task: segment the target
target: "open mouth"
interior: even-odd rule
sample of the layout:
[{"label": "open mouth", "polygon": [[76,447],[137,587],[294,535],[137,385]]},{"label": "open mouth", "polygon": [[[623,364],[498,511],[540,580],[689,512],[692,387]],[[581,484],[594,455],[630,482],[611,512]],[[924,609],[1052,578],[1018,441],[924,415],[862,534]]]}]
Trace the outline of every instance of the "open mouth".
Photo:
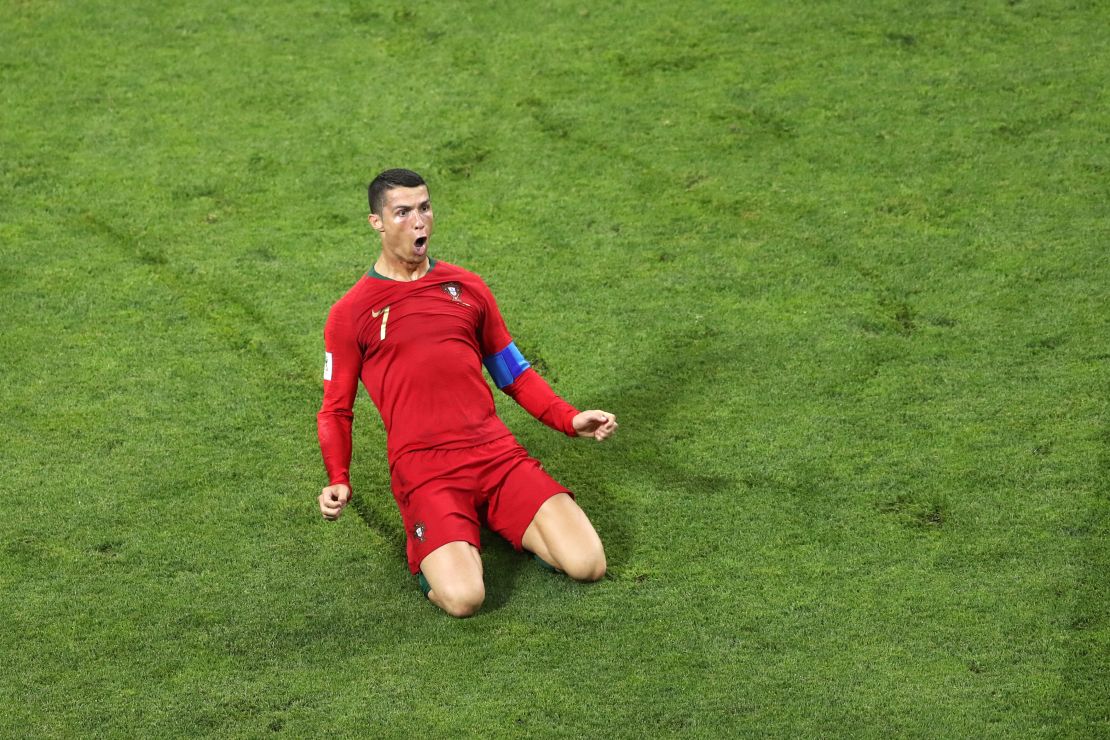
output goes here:
[{"label": "open mouth", "polygon": [[426,253],[428,238],[427,236],[419,236],[414,243],[414,251],[416,255],[420,256]]}]

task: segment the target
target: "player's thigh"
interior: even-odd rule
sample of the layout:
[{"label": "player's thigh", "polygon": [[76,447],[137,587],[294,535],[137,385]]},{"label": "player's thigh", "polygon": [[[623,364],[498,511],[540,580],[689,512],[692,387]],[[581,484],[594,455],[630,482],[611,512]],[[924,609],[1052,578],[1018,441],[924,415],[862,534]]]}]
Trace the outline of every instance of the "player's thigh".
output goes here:
[{"label": "player's thigh", "polygon": [[567,493],[560,493],[549,498],[541,505],[525,531],[522,540],[523,547],[533,552],[548,551],[557,558],[562,554],[580,553],[596,557],[602,550],[600,538],[588,517],[574,499]]},{"label": "player's thigh", "polygon": [[481,603],[484,597],[483,565],[478,549],[468,542],[462,541],[454,541],[442,545],[424,557],[419,566],[433,592],[441,602],[454,603]]},{"label": "player's thigh", "polygon": [[550,498],[560,495],[571,498],[566,488],[552,478],[542,467],[538,461],[531,457],[511,437],[502,442],[496,458],[486,469],[483,481],[491,492],[486,513],[486,522],[489,528],[508,540],[516,550],[522,549],[522,539],[526,530],[533,521],[537,513]]},{"label": "player's thigh", "polygon": [[[474,500],[475,481],[464,473],[460,473],[450,459],[441,454],[426,454],[410,453],[394,466],[394,492],[406,532],[406,552],[410,570],[415,573],[421,570],[421,564],[430,554],[449,543],[464,542],[480,549],[479,517]],[[407,489],[402,487],[401,472],[407,480],[417,479],[421,481],[417,486]]]},{"label": "player's thigh", "polygon": [[483,572],[483,565],[478,549],[468,542],[462,541],[454,541],[441,546],[427,555],[420,563],[420,569],[432,584],[436,578],[463,581],[481,579]]}]

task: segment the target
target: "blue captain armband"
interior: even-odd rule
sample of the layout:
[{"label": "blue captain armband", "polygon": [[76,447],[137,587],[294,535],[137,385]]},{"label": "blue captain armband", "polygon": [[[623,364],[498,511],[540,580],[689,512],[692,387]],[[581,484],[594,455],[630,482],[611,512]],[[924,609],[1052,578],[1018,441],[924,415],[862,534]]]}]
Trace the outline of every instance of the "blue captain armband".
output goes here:
[{"label": "blue captain armband", "polygon": [[516,347],[515,343],[511,342],[508,346],[499,352],[484,358],[483,363],[499,389],[506,387],[516,380],[523,372],[531,366]]}]

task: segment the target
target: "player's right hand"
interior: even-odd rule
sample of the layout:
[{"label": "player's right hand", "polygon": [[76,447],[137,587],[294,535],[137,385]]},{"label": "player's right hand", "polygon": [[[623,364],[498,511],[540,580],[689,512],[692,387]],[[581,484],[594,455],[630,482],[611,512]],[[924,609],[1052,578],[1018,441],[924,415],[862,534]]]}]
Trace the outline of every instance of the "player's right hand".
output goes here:
[{"label": "player's right hand", "polygon": [[319,505],[323,518],[336,521],[351,498],[351,488],[344,484],[334,484],[323,488],[318,500]]}]

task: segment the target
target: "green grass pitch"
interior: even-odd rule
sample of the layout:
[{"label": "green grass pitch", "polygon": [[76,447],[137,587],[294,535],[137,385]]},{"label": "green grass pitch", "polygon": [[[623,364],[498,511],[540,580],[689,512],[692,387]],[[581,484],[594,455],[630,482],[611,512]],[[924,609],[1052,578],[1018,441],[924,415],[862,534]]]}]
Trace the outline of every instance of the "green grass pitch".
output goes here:
[{"label": "green grass pitch", "polygon": [[[1110,735],[1110,418],[1110,34],[1110,4],[1088,0],[865,2],[400,2],[396,0],[166,3],[4,0],[0,19],[0,737],[526,736],[1075,737]],[[608,546],[609,577],[588,587],[548,574],[492,536],[485,541],[488,602],[473,620],[450,620],[425,601],[404,565],[400,521],[389,493],[382,427],[365,396],[356,410],[353,508],[337,524],[324,523],[314,508],[324,476],[315,437],[325,311],[371,264],[377,244],[365,220],[364,185],[379,169],[409,166],[429,178],[438,218],[433,255],[478,271],[493,288],[521,349],[569,401],[616,412],[622,429],[610,444],[569,441],[498,400],[518,438],[576,493]]]}]

